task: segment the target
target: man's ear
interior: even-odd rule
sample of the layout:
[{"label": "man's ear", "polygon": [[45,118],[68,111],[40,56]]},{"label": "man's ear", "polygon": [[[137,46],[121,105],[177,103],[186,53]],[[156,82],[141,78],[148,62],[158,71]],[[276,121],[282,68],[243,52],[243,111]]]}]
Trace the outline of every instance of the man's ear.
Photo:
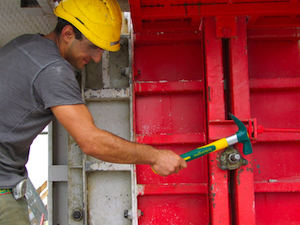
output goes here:
[{"label": "man's ear", "polygon": [[61,34],[61,35],[63,39],[66,43],[68,43],[72,42],[75,37],[74,30],[73,32],[73,27],[71,25],[67,25],[62,29]]}]

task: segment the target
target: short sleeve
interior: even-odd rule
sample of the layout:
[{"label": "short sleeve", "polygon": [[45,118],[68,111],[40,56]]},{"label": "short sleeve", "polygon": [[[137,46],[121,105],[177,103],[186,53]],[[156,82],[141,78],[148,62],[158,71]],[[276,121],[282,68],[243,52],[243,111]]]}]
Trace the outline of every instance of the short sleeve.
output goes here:
[{"label": "short sleeve", "polygon": [[59,61],[54,63],[42,70],[35,78],[33,82],[33,87],[34,95],[37,101],[41,101],[44,105],[45,109],[55,106],[61,105],[65,105],[84,104],[81,95],[79,85],[75,77],[74,71],[64,62]]}]

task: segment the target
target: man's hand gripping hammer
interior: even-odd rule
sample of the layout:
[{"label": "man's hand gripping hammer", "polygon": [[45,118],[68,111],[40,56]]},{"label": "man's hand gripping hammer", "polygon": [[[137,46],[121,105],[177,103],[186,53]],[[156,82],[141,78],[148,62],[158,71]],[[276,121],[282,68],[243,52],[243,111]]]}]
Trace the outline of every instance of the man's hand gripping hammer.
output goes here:
[{"label": "man's hand gripping hammer", "polygon": [[[248,135],[247,130],[244,124],[232,114],[228,114],[236,124],[238,126],[239,130],[233,135],[216,141],[209,144],[190,151],[181,155],[180,156],[187,162],[205,155],[214,152],[228,147],[237,143],[242,143],[243,145],[243,152],[246,156],[247,155],[252,153],[252,148],[250,140]],[[153,172],[155,173],[155,172],[152,167]]]},{"label": "man's hand gripping hammer", "polygon": [[242,143],[243,145],[243,152],[246,156],[247,155],[252,153],[252,148],[250,140],[248,135],[247,130],[244,124],[232,114],[228,114],[236,124],[238,126],[239,130],[233,135],[216,141],[204,146],[198,148],[183,154],[180,156],[187,162],[192,160],[210,153],[213,152],[220,150],[237,143]]}]

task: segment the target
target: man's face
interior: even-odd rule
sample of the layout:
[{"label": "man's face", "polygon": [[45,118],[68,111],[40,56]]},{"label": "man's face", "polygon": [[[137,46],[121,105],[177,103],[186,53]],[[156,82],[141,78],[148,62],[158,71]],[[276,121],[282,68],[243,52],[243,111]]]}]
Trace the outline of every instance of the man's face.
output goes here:
[{"label": "man's face", "polygon": [[89,62],[93,60],[96,63],[100,61],[104,50],[96,46],[90,42],[87,38],[83,36],[84,37],[80,40],[74,38],[74,39],[70,44],[66,52],[66,60],[74,67],[79,70],[84,68]]}]

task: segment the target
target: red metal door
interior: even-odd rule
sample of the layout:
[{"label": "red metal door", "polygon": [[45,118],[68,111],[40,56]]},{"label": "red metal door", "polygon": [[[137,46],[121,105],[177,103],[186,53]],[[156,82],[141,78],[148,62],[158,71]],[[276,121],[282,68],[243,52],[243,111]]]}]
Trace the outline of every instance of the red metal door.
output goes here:
[{"label": "red metal door", "polygon": [[[135,99],[134,104],[136,141],[153,145],[160,149],[170,149],[180,154],[205,143],[205,101],[203,76],[204,72],[203,49],[201,35],[196,35],[194,40],[188,43],[177,40],[170,40],[173,44],[165,43],[170,41],[164,38],[161,43],[139,42],[134,42],[134,91]],[[137,166],[137,181],[140,188],[138,200],[138,208],[143,212],[143,216],[139,219],[139,224],[207,224],[209,220],[208,199],[207,195],[208,191],[207,181],[208,177],[207,158],[202,158],[190,163],[187,169],[179,173],[165,178],[153,173],[150,167],[141,165]]]},{"label": "red metal door", "polygon": [[[299,132],[300,124],[299,106],[300,96],[300,59],[299,36],[297,37],[288,30],[276,28],[276,33],[265,31],[265,32],[253,30],[249,32],[248,42],[249,60],[250,95],[251,117],[257,119],[257,124],[261,126],[257,135],[257,141],[253,146],[254,151],[253,156],[253,164],[255,195],[256,224],[300,224],[300,219],[299,215],[300,207],[300,170],[298,159],[300,156],[300,136]],[[275,128],[271,130],[267,130],[267,128]]]},{"label": "red metal door", "polygon": [[201,3],[171,0],[162,2],[131,0],[131,10],[134,30],[133,43],[133,105],[135,137],[137,142],[153,145],[160,149],[170,149],[180,154],[219,139],[233,134],[232,127],[228,121],[229,111],[244,122],[248,129],[253,148],[253,154],[244,156],[242,143],[234,146],[241,154],[248,164],[232,171],[220,169],[220,161],[221,151],[199,158],[188,163],[188,168],[175,175],[164,178],[154,174],[149,166],[137,166],[137,181],[139,186],[138,207],[143,213],[139,220],[139,224],[211,224],[236,225],[273,224],[284,225],[300,223],[297,213],[300,209],[300,187],[299,183],[300,169],[296,164],[299,157],[300,123],[299,109],[300,73],[299,27],[300,1],[282,2],[269,1],[237,2],[218,1]]}]

